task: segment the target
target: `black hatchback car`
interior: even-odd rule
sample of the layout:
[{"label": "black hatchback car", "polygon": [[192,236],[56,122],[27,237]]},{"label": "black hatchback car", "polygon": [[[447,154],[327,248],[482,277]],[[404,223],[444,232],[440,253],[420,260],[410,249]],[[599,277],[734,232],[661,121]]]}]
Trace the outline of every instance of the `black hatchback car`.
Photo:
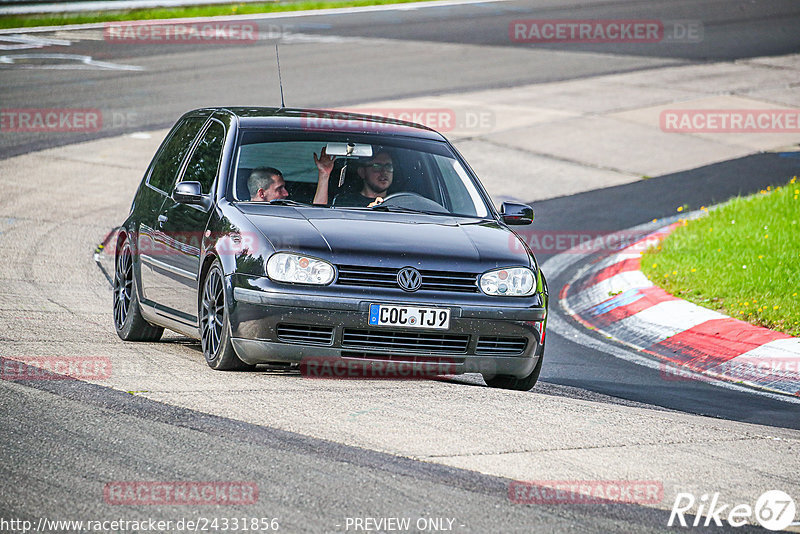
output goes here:
[{"label": "black hatchback car", "polygon": [[166,328],[200,340],[206,361],[214,369],[242,369],[261,363],[302,364],[312,358],[327,358],[367,365],[404,364],[447,374],[480,372],[489,386],[526,390],[534,386],[542,367],[548,298],[547,284],[530,249],[508,226],[530,224],[534,213],[529,206],[504,202],[499,214],[478,179],[455,148],[440,134],[421,125],[365,115],[283,108],[219,108],[190,111],[175,124],[151,161],[116,240],[113,311],[116,330],[124,341],[155,341]]}]

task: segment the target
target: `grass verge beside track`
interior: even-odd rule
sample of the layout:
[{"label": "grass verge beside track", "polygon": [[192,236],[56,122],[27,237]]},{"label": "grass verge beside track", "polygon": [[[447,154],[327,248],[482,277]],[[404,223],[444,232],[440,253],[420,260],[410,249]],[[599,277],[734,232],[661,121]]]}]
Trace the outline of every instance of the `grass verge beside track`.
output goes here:
[{"label": "grass verge beside track", "polygon": [[269,2],[246,4],[234,4],[126,10],[97,12],[54,13],[27,15],[10,15],[0,16],[0,29],[33,27],[104,22],[184,18],[252,14],[367,6],[418,2],[423,0],[299,0],[295,2]]},{"label": "grass verge beside track", "polygon": [[642,258],[641,269],[651,281],[673,295],[746,321],[800,337],[800,218],[800,183],[795,176],[786,186],[764,190],[753,196],[735,198],[698,219],[690,221],[678,228],[658,246],[647,251]]}]

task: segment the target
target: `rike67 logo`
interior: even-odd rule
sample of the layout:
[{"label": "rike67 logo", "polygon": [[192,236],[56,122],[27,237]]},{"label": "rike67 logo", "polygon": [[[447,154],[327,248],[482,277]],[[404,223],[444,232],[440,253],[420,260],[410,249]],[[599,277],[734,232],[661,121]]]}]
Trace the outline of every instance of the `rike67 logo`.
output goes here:
[{"label": "rike67 logo", "polygon": [[[766,529],[773,531],[784,530],[794,522],[796,507],[794,500],[785,492],[778,490],[771,490],[763,493],[756,501],[754,506],[744,503],[734,505],[721,500],[718,492],[710,495],[706,493],[697,498],[692,493],[684,492],[679,492],[676,496],[667,525],[685,527],[689,526],[698,527],[721,526],[739,527],[756,522]],[[694,521],[684,516],[694,514]]]}]

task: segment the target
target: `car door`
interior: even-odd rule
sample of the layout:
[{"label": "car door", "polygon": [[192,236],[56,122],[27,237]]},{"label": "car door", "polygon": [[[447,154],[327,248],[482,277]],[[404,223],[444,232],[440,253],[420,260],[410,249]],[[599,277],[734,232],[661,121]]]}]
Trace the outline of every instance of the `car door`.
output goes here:
[{"label": "car door", "polygon": [[[158,286],[161,290],[157,296],[159,304],[164,307],[179,320],[195,324],[197,313],[197,292],[203,237],[212,210],[201,206],[177,203],[171,197],[166,199],[158,217],[160,246],[166,251],[155,270],[164,283]],[[212,118],[206,125],[186,162],[183,173],[178,181],[194,181],[200,183],[203,195],[211,195],[214,189],[226,136],[226,129],[222,122]]]},{"label": "car door", "polygon": [[159,216],[166,200],[173,189],[183,164],[201,129],[206,121],[206,117],[188,117],[181,120],[172,130],[156,156],[146,181],[149,201],[138,223],[137,234],[137,249],[140,261],[141,296],[148,305],[159,305],[159,295],[163,294],[165,288],[161,287],[164,283],[163,277],[159,276],[157,270],[161,266],[166,255],[166,251],[163,246],[163,239],[159,238]]}]

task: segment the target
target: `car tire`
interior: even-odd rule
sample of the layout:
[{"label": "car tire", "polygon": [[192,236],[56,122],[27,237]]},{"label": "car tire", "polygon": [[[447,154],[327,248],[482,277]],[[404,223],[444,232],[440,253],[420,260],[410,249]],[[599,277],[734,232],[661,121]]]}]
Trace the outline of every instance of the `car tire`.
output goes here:
[{"label": "car tire", "polygon": [[496,388],[520,391],[529,391],[534,387],[538,380],[541,370],[544,357],[543,347],[538,361],[532,372],[527,376],[520,378],[506,375],[484,376],[484,380],[489,387]]},{"label": "car tire", "polygon": [[219,260],[215,260],[202,282],[199,303],[199,324],[203,354],[208,365],[214,370],[250,370],[256,366],[242,362],[236,354],[231,342],[229,315],[224,286],[224,274]]},{"label": "car tire", "polygon": [[113,283],[113,314],[115,330],[120,338],[125,341],[141,341],[150,342],[159,341],[165,328],[153,325],[144,319],[141,312],[133,266],[133,254],[129,241],[125,240],[115,262],[115,271]]}]

